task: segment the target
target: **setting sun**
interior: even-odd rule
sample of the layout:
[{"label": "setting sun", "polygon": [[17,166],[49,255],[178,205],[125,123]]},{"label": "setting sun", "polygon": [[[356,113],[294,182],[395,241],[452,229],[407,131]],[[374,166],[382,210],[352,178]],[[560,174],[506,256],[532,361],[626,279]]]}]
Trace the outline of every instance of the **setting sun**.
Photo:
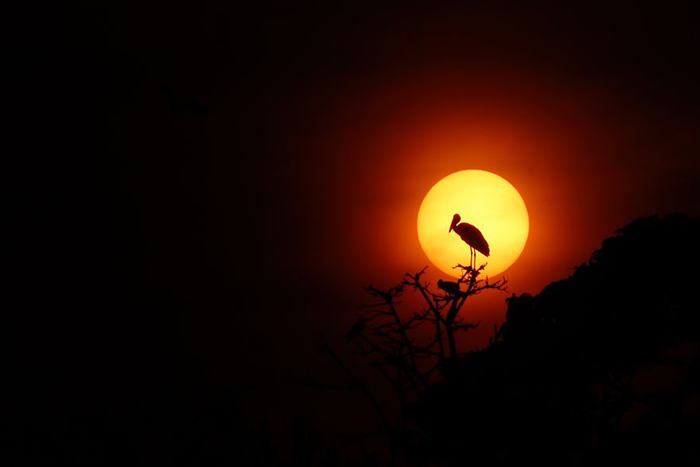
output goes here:
[{"label": "setting sun", "polygon": [[452,268],[459,263],[469,265],[470,251],[469,246],[454,232],[449,232],[450,224],[454,214],[460,214],[462,221],[472,224],[480,230],[490,247],[490,256],[486,258],[477,252],[477,265],[487,263],[484,273],[489,276],[494,276],[503,272],[517,260],[524,248],[529,232],[529,221],[526,206],[518,191],[507,181],[498,175],[483,170],[464,170],[452,174],[440,180],[432,187],[423,200],[418,214],[417,225],[419,241],[424,251],[432,263],[445,273],[458,278],[460,271]]}]

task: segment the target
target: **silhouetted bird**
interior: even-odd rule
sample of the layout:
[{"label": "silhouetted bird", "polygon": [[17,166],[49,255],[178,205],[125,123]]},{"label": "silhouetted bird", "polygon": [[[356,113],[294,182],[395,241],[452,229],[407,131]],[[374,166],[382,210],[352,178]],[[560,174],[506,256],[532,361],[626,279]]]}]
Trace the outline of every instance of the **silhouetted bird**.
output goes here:
[{"label": "silhouetted bird", "polygon": [[437,281],[437,286],[444,291],[449,294],[454,295],[459,295],[461,292],[458,282],[447,281],[439,280]]},{"label": "silhouetted bird", "polygon": [[347,335],[347,338],[348,342],[352,340],[355,337],[361,334],[363,331],[365,327],[366,323],[367,320],[364,318],[360,318],[353,326],[350,330]]},{"label": "silhouetted bird", "polygon": [[482,233],[474,226],[468,223],[459,223],[461,219],[460,214],[455,214],[453,218],[448,232],[455,231],[460,237],[470,248],[470,264],[473,268],[475,263],[476,254],[474,250],[478,251],[488,257],[490,254],[490,248]]},{"label": "silhouetted bird", "polygon": [[209,109],[201,103],[190,101],[182,101],[173,93],[171,89],[164,85],[159,86],[171,103],[171,113],[177,115],[184,114],[205,115],[209,115]]}]

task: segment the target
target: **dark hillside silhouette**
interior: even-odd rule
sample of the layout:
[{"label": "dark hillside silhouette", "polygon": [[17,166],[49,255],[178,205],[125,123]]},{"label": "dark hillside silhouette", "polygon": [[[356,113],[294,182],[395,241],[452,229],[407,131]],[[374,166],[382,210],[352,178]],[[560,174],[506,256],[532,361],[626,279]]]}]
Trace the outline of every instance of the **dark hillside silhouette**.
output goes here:
[{"label": "dark hillside silhouette", "polygon": [[444,465],[598,465],[632,465],[651,462],[657,465],[699,465],[700,373],[698,354],[700,343],[700,313],[697,294],[700,228],[700,219],[677,215],[636,219],[603,242],[587,263],[578,267],[570,278],[550,284],[535,296],[525,294],[508,298],[507,319],[487,349],[465,355],[447,372],[445,382],[433,385],[415,407],[414,418],[427,434],[426,453]]}]

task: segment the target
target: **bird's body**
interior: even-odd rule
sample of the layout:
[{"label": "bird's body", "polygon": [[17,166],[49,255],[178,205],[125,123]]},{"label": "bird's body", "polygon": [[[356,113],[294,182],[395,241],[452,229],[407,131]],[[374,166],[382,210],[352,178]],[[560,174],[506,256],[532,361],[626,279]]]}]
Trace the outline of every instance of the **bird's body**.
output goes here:
[{"label": "bird's body", "polygon": [[459,214],[454,214],[452,222],[449,231],[454,230],[460,237],[471,249],[473,257],[476,255],[472,252],[475,250],[487,257],[490,255],[490,247],[480,230],[473,225],[465,222],[460,223],[461,218]]},{"label": "bird's body", "polygon": [[458,282],[448,281],[444,281],[440,279],[437,282],[437,286],[442,290],[451,295],[459,295],[461,292]]},{"label": "bird's body", "polygon": [[463,241],[480,253],[487,257],[490,255],[490,248],[488,244],[480,230],[471,224],[463,222],[455,226],[454,230],[460,237]]}]

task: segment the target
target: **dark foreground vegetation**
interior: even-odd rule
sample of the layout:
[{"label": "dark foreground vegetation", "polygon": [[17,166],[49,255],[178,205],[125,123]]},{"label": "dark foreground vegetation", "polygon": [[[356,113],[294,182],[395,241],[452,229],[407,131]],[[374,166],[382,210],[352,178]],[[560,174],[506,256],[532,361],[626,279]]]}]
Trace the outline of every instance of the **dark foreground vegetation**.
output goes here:
[{"label": "dark foreground vegetation", "polygon": [[551,284],[536,295],[512,296],[508,301],[507,319],[500,330],[500,337],[485,350],[464,355],[447,370],[445,382],[435,385],[422,397],[415,411],[415,421],[427,433],[426,454],[444,465],[647,465],[699,465],[700,453],[700,307],[698,297],[700,220],[677,215],[639,219],[619,230],[616,236],[606,239],[587,264],[579,266],[571,277]]},{"label": "dark foreground vegetation", "polygon": [[[334,447],[316,443],[314,429],[303,417],[291,429],[292,455],[279,456],[266,425],[245,420],[236,392],[195,376],[196,370],[182,371],[183,376],[162,386],[151,384],[125,391],[116,387],[111,396],[76,386],[62,392],[36,386],[6,399],[13,415],[5,417],[12,465],[181,465],[186,466],[263,465],[364,465],[509,466],[520,465],[583,466],[626,465],[700,465],[700,313],[698,298],[700,220],[680,215],[639,219],[621,229],[568,278],[551,284],[534,296],[527,294],[508,298],[507,318],[486,349],[465,354],[455,351],[452,334],[475,326],[459,318],[459,308],[470,293],[505,287],[503,283],[486,284],[478,281],[478,271],[467,270],[457,287],[444,283],[433,292],[421,285],[420,275],[409,276],[399,286],[387,290],[369,289],[381,306],[347,337],[359,348],[357,359],[368,362],[386,375],[401,403],[400,421],[385,413],[370,389],[348,372],[348,385],[376,405],[379,417],[367,421],[367,432],[379,427],[389,446],[387,455],[340,457]],[[425,292],[427,307],[414,315],[396,318],[392,311],[393,295]],[[420,324],[435,330],[435,339],[420,343],[411,338],[411,331]],[[334,351],[334,342],[323,346],[341,366],[347,357]],[[22,375],[30,382],[42,368],[28,369]],[[153,381],[154,366],[143,371],[143,381]]]}]

